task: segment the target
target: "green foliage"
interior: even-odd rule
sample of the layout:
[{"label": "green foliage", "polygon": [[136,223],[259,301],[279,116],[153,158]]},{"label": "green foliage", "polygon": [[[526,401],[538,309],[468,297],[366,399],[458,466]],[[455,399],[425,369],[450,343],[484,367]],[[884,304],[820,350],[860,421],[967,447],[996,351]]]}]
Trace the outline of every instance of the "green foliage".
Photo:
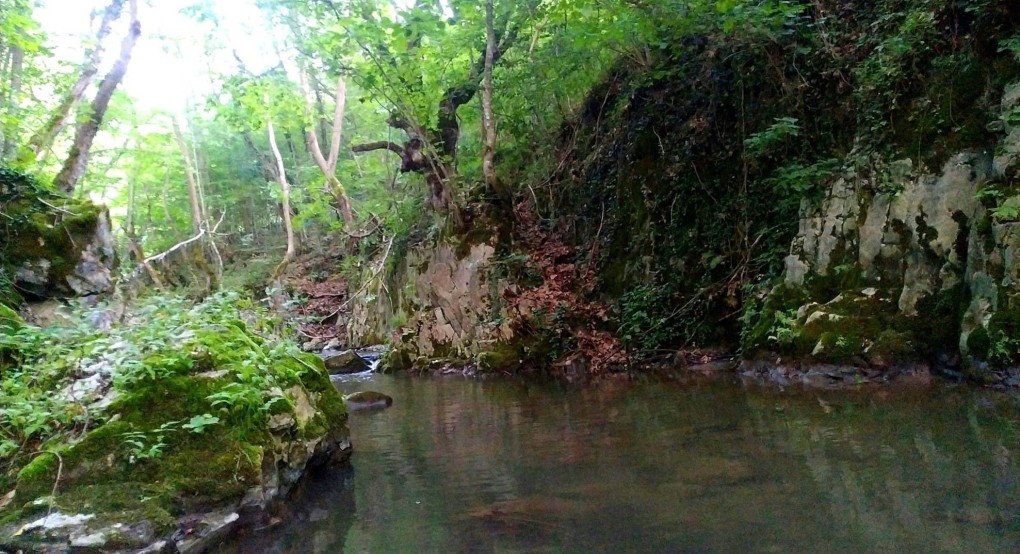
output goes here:
[{"label": "green foliage", "polygon": [[667,345],[674,340],[679,330],[669,293],[661,288],[645,285],[639,285],[630,290],[621,297],[619,309],[619,326],[618,333],[625,343],[640,350],[653,351]]},{"label": "green foliage", "polygon": [[971,355],[979,359],[986,360],[995,367],[1013,367],[1020,363],[1020,311],[1010,306],[1004,306],[993,314],[986,327],[980,327],[972,332],[968,339],[967,345]]},{"label": "green foliage", "polygon": [[182,425],[183,428],[199,434],[203,433],[208,426],[214,425],[220,422],[220,418],[207,413],[205,414],[193,416],[188,422]]},{"label": "green foliage", "polygon": [[797,329],[796,310],[780,310],[775,312],[774,321],[768,332],[767,340],[780,348],[791,345],[797,336]]},{"label": "green foliage", "polygon": [[767,155],[790,138],[799,136],[801,128],[798,123],[798,119],[791,117],[781,117],[775,119],[774,123],[763,131],[753,134],[748,138],[744,140],[744,144],[747,149],[747,155],[753,158]]},{"label": "green foliage", "polygon": [[128,456],[127,460],[130,465],[143,461],[158,458],[168,446],[166,440],[168,434],[175,431],[180,422],[172,421],[163,424],[151,431],[133,431],[122,433],[122,444],[127,448]]},{"label": "green foliage", "polygon": [[1020,220],[1020,196],[1013,193],[1009,187],[1004,187],[999,183],[993,182],[985,185],[976,193],[975,197],[988,207],[989,213],[994,221],[1001,223]]},{"label": "green foliage", "polygon": [[307,372],[315,368],[296,358],[302,354],[294,343],[276,338],[270,343],[256,333],[270,333],[275,324],[261,311],[233,293],[219,293],[190,308],[183,299],[166,296],[150,298],[134,310],[127,325],[116,327],[108,333],[97,333],[90,325],[88,311],[82,313],[74,326],[42,328],[26,325],[5,325],[0,322],[0,351],[13,362],[4,370],[0,390],[0,459],[16,459],[34,445],[64,440],[70,435],[103,416],[85,409],[73,396],[55,393],[81,368],[100,366],[113,373],[114,386],[125,399],[149,398],[148,392],[162,383],[203,372],[219,371],[229,380],[190,408],[198,412],[124,433],[122,442],[129,448],[128,457],[135,461],[151,458],[162,452],[169,436],[182,430],[200,434],[223,421],[238,438],[264,431],[269,412],[284,399],[270,392],[299,384]]},{"label": "green foliage", "polygon": [[857,69],[856,73],[860,83],[857,93],[863,107],[862,122],[873,137],[881,138],[888,121],[887,114],[889,110],[897,108],[903,93],[912,81],[920,77],[918,61],[922,59],[932,46],[934,37],[937,32],[936,26],[934,2],[926,1],[903,11],[890,11],[879,16],[876,22],[878,28],[891,30],[878,36],[882,40],[874,45],[871,55]]},{"label": "green foliage", "polygon": [[[819,202],[825,191],[829,180],[840,169],[840,162],[835,159],[827,159],[811,164],[806,164],[795,162],[778,168],[771,176],[764,179],[763,183],[772,188],[781,202],[799,204],[801,199],[806,199],[814,203]],[[788,209],[795,207],[790,205]]]},{"label": "green foliage", "polygon": [[999,48],[1000,52],[1012,54],[1019,63],[1020,61],[1020,34],[1019,34],[1000,41]]},{"label": "green foliage", "polygon": [[1011,196],[1005,200],[995,208],[991,212],[994,219],[999,222],[1016,221],[1020,218],[1020,196]]}]

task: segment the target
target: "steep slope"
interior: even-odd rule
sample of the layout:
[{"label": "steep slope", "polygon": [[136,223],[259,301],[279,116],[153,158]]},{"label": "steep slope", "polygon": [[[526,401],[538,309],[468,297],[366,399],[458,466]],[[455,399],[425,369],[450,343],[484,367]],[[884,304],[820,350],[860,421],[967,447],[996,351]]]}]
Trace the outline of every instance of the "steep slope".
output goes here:
[{"label": "steep slope", "polygon": [[[466,263],[479,279],[470,318],[452,321],[434,300],[451,294],[440,280],[418,279],[414,304],[387,301],[389,322],[377,318],[376,331],[401,322],[406,363],[449,354],[433,345],[457,343],[420,331],[423,323],[482,338],[458,345],[453,357],[471,360],[484,350],[499,352],[497,366],[544,365],[579,351],[588,360],[611,357],[614,364],[582,363],[580,372],[597,373],[626,367],[616,348],[595,348],[620,338],[632,361],[659,360],[679,349],[718,347],[771,363],[797,361],[790,374],[822,364],[846,365],[849,380],[890,375],[890,370],[936,362],[949,369],[961,364],[960,351],[1008,365],[1018,355],[996,353],[1013,348],[1016,324],[1007,313],[1010,282],[1001,280],[1013,270],[1010,227],[1018,219],[1014,163],[1016,114],[1013,84],[1020,80],[1019,7],[1008,1],[884,0],[863,6],[836,0],[762,8],[743,20],[719,18],[678,27],[640,58],[626,59],[591,93],[575,121],[565,124],[555,147],[557,172],[540,183],[521,183],[521,200],[513,209],[482,206],[474,238],[448,237],[417,242],[417,276],[434,269],[426,260],[439,244],[465,261],[471,244],[486,243],[492,255]],[[976,357],[969,367],[985,368]]]}]

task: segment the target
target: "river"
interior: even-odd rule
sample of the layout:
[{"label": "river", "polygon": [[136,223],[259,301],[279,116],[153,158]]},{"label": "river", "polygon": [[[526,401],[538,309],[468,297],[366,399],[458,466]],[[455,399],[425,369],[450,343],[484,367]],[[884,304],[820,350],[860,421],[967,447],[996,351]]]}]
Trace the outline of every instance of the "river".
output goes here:
[{"label": "river", "polygon": [[394,396],[394,406],[384,411],[352,413],[349,421],[355,450],[349,468],[327,472],[311,480],[278,524],[240,537],[223,552],[324,553],[731,552],[1020,552],[1020,414],[1017,397],[961,387],[811,391],[752,386],[724,380],[686,383],[611,384],[595,388],[567,388],[549,383],[452,377],[422,378],[368,374],[338,381],[341,391],[374,390]]}]

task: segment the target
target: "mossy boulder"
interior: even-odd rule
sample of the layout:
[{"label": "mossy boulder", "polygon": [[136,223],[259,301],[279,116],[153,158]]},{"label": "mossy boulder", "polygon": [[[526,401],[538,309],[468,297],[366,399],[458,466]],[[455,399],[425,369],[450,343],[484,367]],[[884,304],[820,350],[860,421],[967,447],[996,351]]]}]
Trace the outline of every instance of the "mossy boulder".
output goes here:
[{"label": "mossy boulder", "polygon": [[39,298],[80,296],[108,292],[112,287],[112,270],[116,268],[117,260],[109,213],[107,209],[88,200],[71,198],[57,194],[39,185],[31,176],[0,167],[0,211],[10,223],[0,233],[0,255],[3,273],[21,295]]},{"label": "mossy boulder", "polygon": [[[104,539],[96,550],[137,549],[177,533],[178,542],[193,539],[182,528],[194,528],[211,515],[234,526],[240,514],[255,514],[274,507],[311,468],[345,460],[350,452],[346,406],[319,357],[276,345],[251,331],[244,322],[231,318],[224,305],[210,308],[199,305],[182,322],[206,316],[202,324],[188,329],[171,325],[183,337],[165,351],[147,354],[140,362],[146,370],[122,370],[112,376],[114,393],[106,403],[91,405],[93,428],[81,437],[56,437],[43,443],[16,475],[13,500],[0,512],[0,549],[46,550],[51,544]],[[35,526],[42,513],[58,512],[79,523],[65,528]],[[252,373],[251,360],[266,364]]]},{"label": "mossy boulder", "polygon": [[831,364],[883,371],[927,362],[954,352],[960,331],[960,319],[969,297],[966,285],[962,283],[926,296],[916,303],[916,313],[906,315],[901,309],[901,288],[866,286],[858,277],[843,281],[809,274],[802,285],[779,284],[763,301],[749,306],[745,315],[744,356],[750,359],[779,359],[807,364]]}]

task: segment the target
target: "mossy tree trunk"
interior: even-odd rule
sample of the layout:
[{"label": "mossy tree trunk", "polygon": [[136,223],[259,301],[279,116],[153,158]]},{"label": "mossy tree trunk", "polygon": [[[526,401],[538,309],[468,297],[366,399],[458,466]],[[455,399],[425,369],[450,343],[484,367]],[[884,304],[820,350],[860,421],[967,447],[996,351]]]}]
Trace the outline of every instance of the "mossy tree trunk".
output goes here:
[{"label": "mossy tree trunk", "polygon": [[361,153],[379,150],[390,150],[401,158],[401,173],[416,172],[424,175],[429,191],[427,205],[433,209],[448,214],[458,228],[462,228],[464,223],[459,208],[454,201],[452,186],[456,176],[455,164],[460,132],[460,123],[457,113],[458,109],[472,100],[478,92],[486,66],[491,67],[498,63],[504,53],[517,42],[520,27],[510,24],[511,17],[501,17],[498,26],[489,20],[486,26],[492,25],[493,29],[487,31],[486,45],[480,56],[472,62],[466,78],[461,82],[446,89],[438,104],[435,128],[427,129],[400,113],[393,113],[388,121],[390,127],[401,130],[406,134],[407,138],[403,145],[388,141],[379,141],[352,146],[352,152]]},{"label": "mossy tree trunk", "polygon": [[490,190],[495,191],[499,188],[494,166],[494,159],[496,147],[496,127],[493,112],[493,81],[492,74],[496,44],[496,39],[493,21],[493,0],[486,0],[485,6],[486,34],[486,47],[484,61],[483,82],[481,94],[483,137],[482,168],[484,179]]}]

